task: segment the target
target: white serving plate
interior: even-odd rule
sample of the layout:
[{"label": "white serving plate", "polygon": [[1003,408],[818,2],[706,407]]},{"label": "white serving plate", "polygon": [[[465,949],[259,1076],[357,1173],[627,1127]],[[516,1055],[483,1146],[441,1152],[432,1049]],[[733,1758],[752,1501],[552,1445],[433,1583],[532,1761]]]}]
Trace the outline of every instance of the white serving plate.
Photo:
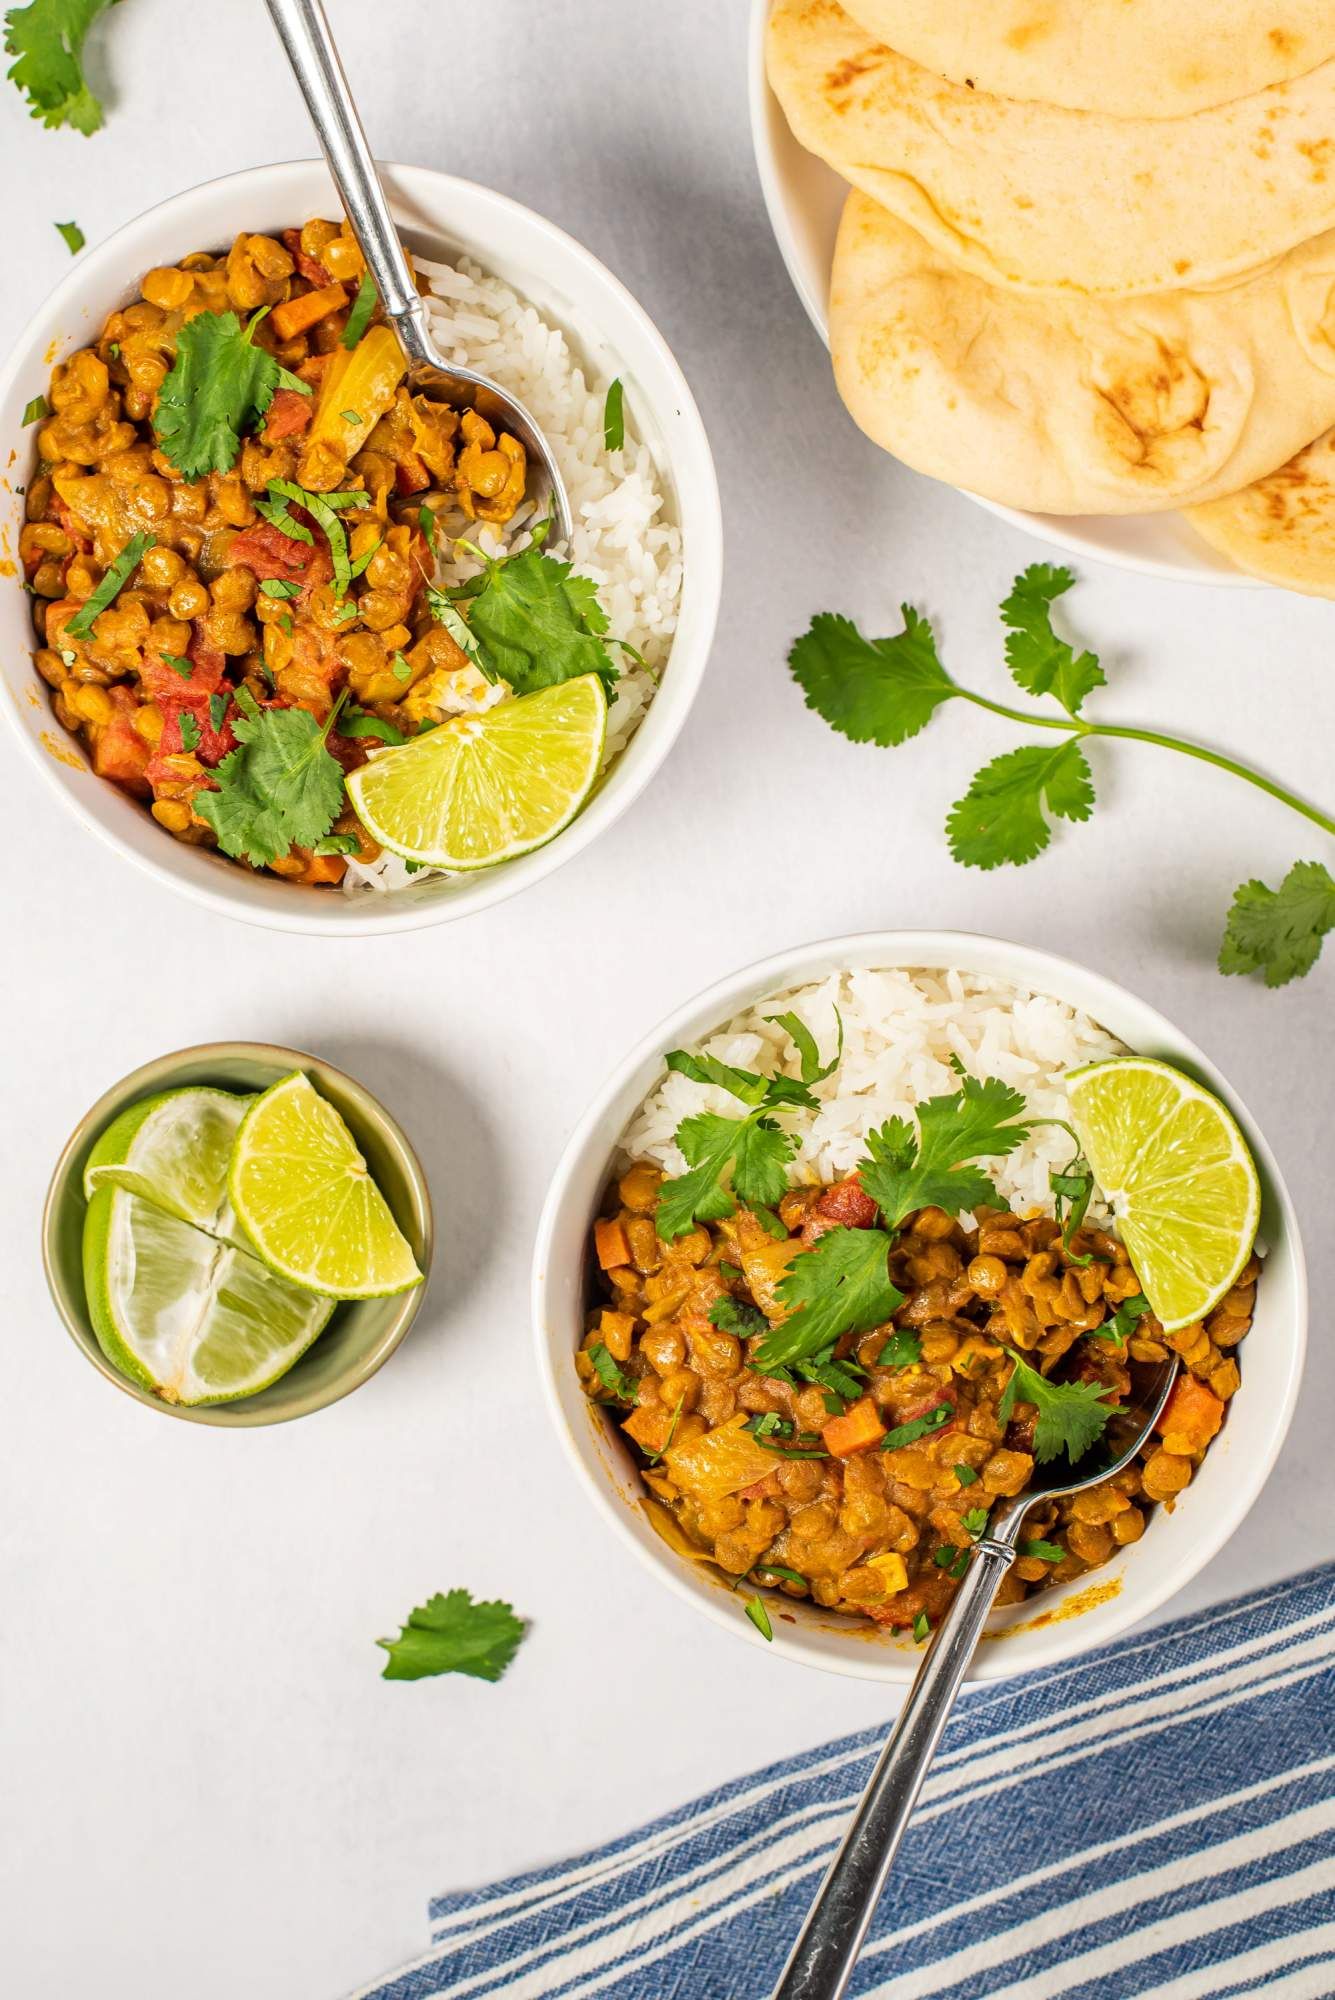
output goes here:
[{"label": "white serving plate", "polygon": [[913,1680],[921,1651],[884,1628],[777,1594],[770,1604],[774,1639],[768,1644],[743,1615],[738,1595],[712,1564],[681,1559],[657,1535],[639,1503],[644,1491],[635,1459],[610,1417],[588,1401],[579,1385],[573,1358],[584,1332],[589,1233],[608,1183],[618,1142],[641,1101],[661,1078],[666,1050],[696,1044],[759,999],[847,968],[951,968],[992,977],[1059,999],[1091,1016],[1133,1051],[1174,1062],[1218,1095],[1240,1119],[1263,1183],[1260,1240],[1267,1249],[1254,1319],[1242,1351],[1243,1382],[1222,1431],[1172,1514],[1156,1507],[1143,1537],[1089,1576],[992,1613],[969,1678],[987,1682],[1048,1665],[1103,1644],[1171,1601],[1221,1549],[1258,1498],[1285,1438],[1297,1399],[1305,1348],[1308,1286],[1296,1215],[1273,1155],[1252,1119],[1203,1052],[1168,1020],[1125,988],[1069,960],[1000,939],[947,931],[894,931],[839,938],[792,949],[732,974],[674,1011],[615,1068],[580,1121],[556,1170],[538,1228],[531,1286],[538,1360],[557,1437],[603,1520],[659,1581],[740,1639],[788,1659],[851,1677],[899,1684]]},{"label": "white serving plate", "polygon": [[[686,719],[710,654],[721,588],[722,536],[719,496],[709,444],[691,392],[666,343],[633,297],[591,253],[540,215],[491,190],[429,169],[385,164],[381,168],[394,214],[410,247],[438,262],[466,253],[524,295],[598,367],[622,375],[628,411],[659,464],[668,507],[683,535],[684,580],[678,627],[660,688],[635,735],[581,815],[548,846],[491,870],[415,884],[388,895],[306,889],[171,838],[129,795],[92,772],[80,746],[60,726],[30,657],[36,643],[27,599],[16,576],[0,577],[0,703],[22,747],[82,824],[147,873],[218,913],[273,928],[309,934],[367,935],[416,929],[490,907],[550,874],[596,839],[629,808],[662,764]],[[52,364],[96,336],[111,309],[137,296],[142,274],[194,250],[229,245],[239,230],[270,231],[342,211],[324,162],[300,161],[246,170],[170,197],[85,254],[37,312],[0,370],[0,555],[14,561],[23,514],[22,488],[32,468],[35,438],[20,422],[24,406],[48,386]]]},{"label": "white serving plate", "polygon": [[[797,143],[768,84],[765,69],[765,33],[772,0],[752,0],[748,65],[749,104],[754,152],[771,226],[795,290],[822,340],[828,345],[829,281],[838,226],[848,187],[834,171]],[[1179,512],[1104,516],[1062,516],[1017,510],[959,489],[971,501],[1025,531],[1072,554],[1179,581],[1233,587],[1272,588],[1262,580],[1248,576],[1199,538]]]}]

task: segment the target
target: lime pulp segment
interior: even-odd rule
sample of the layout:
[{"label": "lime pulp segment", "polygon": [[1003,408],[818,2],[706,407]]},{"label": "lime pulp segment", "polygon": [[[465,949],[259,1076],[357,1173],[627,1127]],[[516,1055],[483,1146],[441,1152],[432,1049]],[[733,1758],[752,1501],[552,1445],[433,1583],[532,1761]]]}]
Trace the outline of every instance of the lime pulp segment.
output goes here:
[{"label": "lime pulp segment", "polygon": [[84,1169],[84,1192],[89,1199],[101,1188],[115,1185],[153,1202],[171,1214],[224,1241],[245,1248],[227,1193],[228,1168],[235,1137],[252,1098],[208,1087],[187,1087],[157,1094],[129,1107],[99,1136]]}]

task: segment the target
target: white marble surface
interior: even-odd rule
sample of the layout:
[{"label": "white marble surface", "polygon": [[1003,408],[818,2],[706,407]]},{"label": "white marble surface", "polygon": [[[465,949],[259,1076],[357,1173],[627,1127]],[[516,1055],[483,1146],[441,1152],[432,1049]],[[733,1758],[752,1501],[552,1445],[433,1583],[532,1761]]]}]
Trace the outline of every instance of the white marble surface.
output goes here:
[{"label": "white marble surface", "polygon": [[[725,604],[711,673],[670,766],[614,836],[523,899],[467,924],[356,945],[290,938],[213,921],[90,842],[2,740],[5,793],[5,1362],[0,1414],[6,1984],[31,1999],[330,1999],[422,1946],[427,1898],[600,1840],[767,1758],[884,1716],[885,1694],[757,1657],[655,1587],[602,1528],[559,1457],[535,1383],[526,1308],[527,1250],[546,1180],[567,1131],[609,1062],[662,1012],[736,964],[805,937],[900,923],[988,928],[1077,956],[1135,987],[1201,1041],[1264,1121],[1306,1224],[1317,1312],[1306,1394],[1283,1458],[1253,1516],[1178,1607],[1186,1610],[1332,1554],[1330,1167],[1332,962],[1282,994],[1218,976],[1211,959],[1233,884],[1329,848],[1258,794],[1149,750],[1096,751],[1100,813],[1030,868],[983,877],[949,861],[940,822],[976,764],[1021,739],[981,714],[950,711],[898,753],[851,748],[806,713],[783,665],[787,645],[817,608],[843,608],[886,630],[904,596],[938,616],[951,662],[1003,693],[995,605],[1035,544],[877,454],[846,421],[766,229],[745,118],[743,1],[490,0],[481,12],[430,0],[331,1],[378,151],[486,180],[549,214],[601,254],[654,314],[692,381],[717,451],[729,535]],[[41,1195],[64,1135],[104,1085],[162,1050],[222,1035],[303,1043],[357,1073],[398,1112],[424,1153],[442,1238],[428,1303],[409,1342],[379,1378],[341,1406],[282,1430],[230,1435],[160,1420],[112,1392],[70,1345],[47,1304],[36,1248]],[[0,158],[10,193],[0,337],[7,344],[69,260],[51,222],[74,216],[96,242],[132,213],[195,180],[312,149],[257,0],[117,7],[96,61],[115,102],[95,140],[41,132],[0,85]],[[1111,668],[1099,713],[1201,731],[1328,800],[1335,705],[1332,607],[1267,594],[1194,591],[1090,567],[1072,610]],[[374,1641],[427,1593],[456,1584],[514,1599],[533,1629],[505,1683],[382,1684]]]}]

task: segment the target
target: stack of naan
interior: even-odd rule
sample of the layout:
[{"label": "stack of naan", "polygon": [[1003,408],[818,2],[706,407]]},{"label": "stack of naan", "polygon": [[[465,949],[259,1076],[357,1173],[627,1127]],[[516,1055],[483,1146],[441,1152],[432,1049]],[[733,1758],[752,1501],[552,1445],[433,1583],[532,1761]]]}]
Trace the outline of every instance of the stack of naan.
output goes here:
[{"label": "stack of naan", "polygon": [[1111,514],[1185,508],[1199,533],[1245,568],[1297,589],[1335,596],[1335,0],[775,0],[769,31],[768,75],[797,139],[850,182],[831,275],[830,338],[838,389],[868,435],[915,468],[994,500],[1035,512]]}]

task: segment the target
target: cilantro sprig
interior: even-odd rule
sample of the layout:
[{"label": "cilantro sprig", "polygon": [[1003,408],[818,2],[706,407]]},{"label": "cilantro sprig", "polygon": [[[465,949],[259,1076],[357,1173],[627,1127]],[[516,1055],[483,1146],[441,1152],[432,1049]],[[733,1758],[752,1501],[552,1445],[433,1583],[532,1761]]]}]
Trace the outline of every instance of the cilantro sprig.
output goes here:
[{"label": "cilantro sprig", "polygon": [[1121,1302],[1112,1318],[1094,1330],[1096,1337],[1110,1341],[1119,1348],[1123,1347],[1138,1323],[1151,1309],[1149,1299],[1142,1293],[1138,1293]]},{"label": "cilantro sprig", "polygon": [[496,1683],[506,1671],[525,1635],[526,1627],[510,1605],[501,1601],[475,1601],[466,1589],[436,1594],[410,1613],[397,1639],[376,1640],[388,1655],[381,1677],[388,1680],[413,1680],[455,1671]]},{"label": "cilantro sprig", "polygon": [[979,1157],[1006,1156],[1028,1136],[1032,1123],[1024,1118],[1025,1095],[996,1078],[979,1079],[965,1074],[959,1091],[928,1098],[915,1109],[916,1132],[907,1120],[895,1116],[867,1135],[868,1158],[857,1169],[862,1190],[879,1205],[888,1228],[896,1229],[910,1212],[928,1206],[938,1206],[953,1214],[982,1205],[1003,1206],[991,1178],[973,1163]]},{"label": "cilantro sprig", "polygon": [[1043,1376],[1010,1348],[1006,1348],[1014,1366],[996,1410],[1000,1421],[1007,1422],[1018,1400],[1033,1405],[1037,1413],[1034,1437],[1034,1453],[1039,1463],[1047,1463],[1063,1452],[1074,1466],[1101,1437],[1116,1407],[1102,1400],[1114,1392],[1103,1382],[1058,1383]]},{"label": "cilantro sprig", "polygon": [[780,1326],[771,1329],[757,1349],[756,1361],[761,1367],[788,1366],[820,1353],[847,1334],[861,1335],[886,1322],[903,1302],[903,1295],[889,1278],[888,1259],[891,1239],[884,1230],[838,1226],[821,1235],[811,1247],[795,1256],[776,1288],[776,1295],[789,1315]]},{"label": "cilantro sprig", "polygon": [[[789,665],[809,707],[853,742],[898,747],[920,732],[946,702],[959,699],[1020,726],[1044,730],[1059,738],[1005,752],[982,767],[947,814],[946,829],[951,852],[961,864],[985,869],[1028,863],[1049,848],[1055,821],[1087,821],[1096,804],[1094,781],[1083,745],[1097,739],[1134,741],[1173,751],[1231,774],[1282,803],[1333,837],[1335,819],[1240,761],[1191,741],[1149,729],[1099,722],[1085,715],[1085,702],[1107,679],[1097,656],[1060,638],[1052,623],[1052,604],[1074,586],[1074,574],[1067,568],[1036,563],[1019,575],[1001,607],[1007,667],[1021,691],[1059,706],[1060,715],[999,703],[954,680],[940,661],[932,625],[909,605],[902,606],[903,629],[888,637],[867,639],[847,617],[821,612],[790,650]],[[1275,891],[1255,879],[1239,887],[1230,911],[1219,960],[1224,973],[1258,973],[1273,987],[1309,972],[1335,922],[1335,877],[1320,861],[1299,861]]]},{"label": "cilantro sprig", "polygon": [[102,104],[89,87],[82,66],[82,48],[91,27],[115,0],[31,0],[31,4],[10,8],[5,15],[5,52],[16,58],[6,75],[28,99],[31,115],[48,128],[68,126],[87,136],[99,129],[104,122]]},{"label": "cilantro sprig", "polygon": [[231,723],[239,745],[212,772],[217,789],[199,791],[192,802],[195,810],[213,827],[223,852],[259,868],[285,856],[294,844],[310,847],[328,834],[343,805],[344,770],[326,745],[345,696],[340,696],[322,726],[305,707],[261,709],[247,689],[241,686],[234,697],[239,711]]},{"label": "cilantro sprig", "polygon": [[[517,554],[494,558],[468,541],[459,544],[484,564],[482,572],[449,591],[427,590],[430,609],[489,680],[503,679],[520,695],[588,674],[598,674],[610,696],[619,674],[604,638],[610,624],[591,579],[574,574],[570,563],[545,553],[542,546],[551,524],[540,523],[529,546]],[[455,608],[462,602],[468,606],[467,619]]]},{"label": "cilantro sprig", "polygon": [[228,473],[239,454],[242,435],[254,430],[267,411],[277,388],[283,385],[309,397],[311,389],[253,341],[255,330],[268,308],[262,308],[243,328],[235,312],[199,312],[178,330],[174,363],[159,391],[152,419],[157,444],[173,467],[187,479],[195,480],[210,472]]}]

